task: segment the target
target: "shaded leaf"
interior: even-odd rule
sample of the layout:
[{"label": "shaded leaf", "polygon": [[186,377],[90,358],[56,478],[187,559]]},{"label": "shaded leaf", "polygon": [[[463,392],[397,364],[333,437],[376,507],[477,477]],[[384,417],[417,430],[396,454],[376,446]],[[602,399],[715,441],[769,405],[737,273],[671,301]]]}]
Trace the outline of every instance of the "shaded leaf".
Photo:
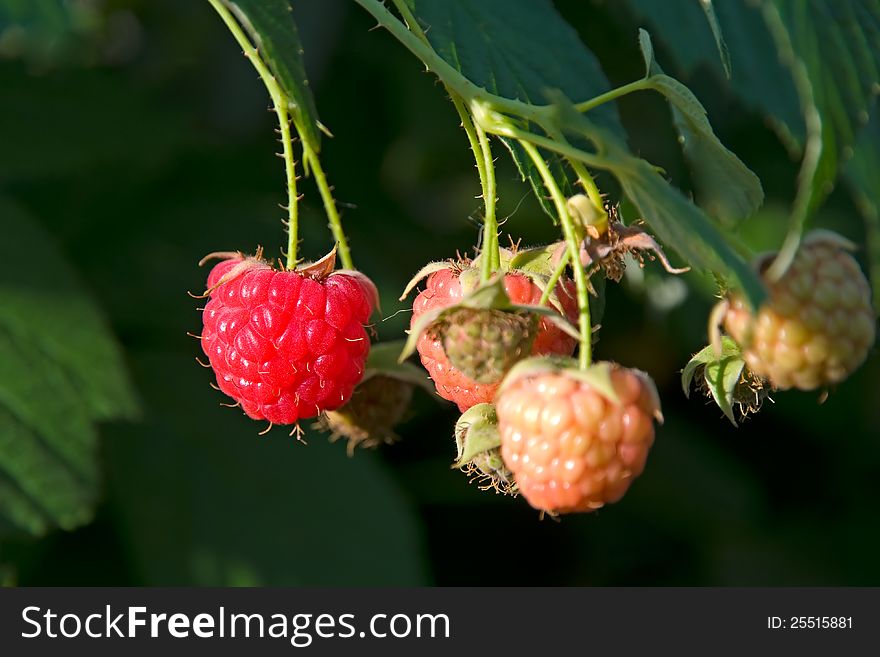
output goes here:
[{"label": "shaded leaf", "polygon": [[[802,153],[806,143],[814,151],[805,161],[799,180],[800,192],[813,210],[832,189],[840,169],[872,111],[873,98],[880,86],[880,4],[861,0],[755,0],[751,2],[728,1],[715,3],[718,21],[730,47],[733,72],[730,87],[745,105],[767,115],[788,147]],[[658,0],[628,0],[637,13],[649,19],[686,70],[702,64],[714,65],[707,38],[692,28],[700,12],[695,4],[684,4],[674,13]]]},{"label": "shaded leaf", "polygon": [[763,190],[759,179],[737,156],[723,145],[714,133],[706,115],[706,110],[690,90],[680,82],[664,74],[654,59],[650,38],[646,31],[640,30],[639,39],[646,65],[647,79],[653,89],[666,97],[670,104],[674,123],[685,158],[689,165],[698,203],[712,216],[731,226],[754,213],[763,202]]},{"label": "shaded leaf", "polygon": [[731,69],[730,54],[719,23],[712,0],[700,0],[700,5],[703,10],[716,43],[720,60],[728,78],[731,76]]},{"label": "shaded leaf", "polygon": [[[543,211],[552,219],[555,225],[559,221],[554,204],[548,196],[542,177],[532,161],[525,152],[519,143],[510,139],[499,137],[500,141],[506,146],[524,182],[528,182]],[[555,154],[547,154],[546,160],[553,176],[566,198],[574,193],[574,188],[566,169],[562,158]]]},{"label": "shaded leaf", "polygon": [[[535,104],[544,104],[549,90],[559,90],[569,98],[585,100],[608,91],[609,85],[597,59],[560,15],[549,0],[534,0],[522,3],[511,3],[506,0],[406,0],[409,6],[421,24],[431,44],[440,56],[474,83],[495,94]],[[525,181],[529,182],[544,211],[556,221],[555,209],[547,199],[543,181],[531,161],[517,143],[502,139]],[[623,132],[615,104],[605,104],[590,112],[596,122],[622,136]],[[564,193],[572,194],[572,187],[561,158],[551,154],[547,160]]]},{"label": "shaded leaf", "polygon": [[[804,118],[790,69],[780,60],[776,44],[764,19],[759,2],[745,2],[738,0],[716,0],[713,5],[716,20],[728,46],[731,74],[725,84],[745,106],[768,116],[775,130],[790,148],[795,149],[802,143],[805,133]],[[634,13],[653,27],[654,38],[666,47],[665,51],[673,56],[678,69],[687,75],[702,67],[715,71],[722,80],[726,76],[723,64],[719,59],[717,47],[698,0],[677,3],[675,12],[669,11],[668,3],[662,0],[626,0]]]},{"label": "shaded leaf", "polygon": [[[8,231],[0,247],[4,268],[0,276],[0,516],[10,528],[40,534],[55,526],[68,530],[89,521],[98,494],[97,443],[95,421],[131,417],[136,413],[136,403],[126,377],[121,355],[99,312],[47,235],[12,204],[0,202],[0,214]],[[38,252],[51,267],[37,265],[31,258]]]},{"label": "shaded leaf", "polygon": [[855,147],[853,157],[847,164],[844,177],[855,198],[857,206],[865,221],[866,246],[873,293],[873,305],[876,313],[880,313],[880,116],[875,111],[869,124],[860,135]]},{"label": "shaded leaf", "polygon": [[291,103],[291,111],[301,137],[316,154],[320,149],[320,126],[313,96],[305,71],[301,41],[287,0],[222,0],[232,8],[250,34],[260,54],[278,81]]},{"label": "shaded leaf", "polygon": [[625,194],[633,202],[659,239],[668,247],[675,250],[692,266],[730,278],[743,293],[749,304],[757,308],[767,293],[757,274],[735,251],[712,220],[663,179],[654,166],[642,159],[633,156],[615,136],[593,124],[583,116],[564,98],[556,96],[557,120],[565,130],[585,136],[597,144],[602,155],[603,165],[618,179]]}]

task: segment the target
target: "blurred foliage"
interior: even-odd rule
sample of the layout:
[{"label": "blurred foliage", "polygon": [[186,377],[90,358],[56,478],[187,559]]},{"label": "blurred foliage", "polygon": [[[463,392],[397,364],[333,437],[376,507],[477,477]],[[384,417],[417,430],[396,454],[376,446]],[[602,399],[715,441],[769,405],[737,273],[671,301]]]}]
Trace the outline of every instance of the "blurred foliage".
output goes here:
[{"label": "blurred foliage", "polygon": [[[347,458],[344,445],[311,431],[304,447],[278,428],[266,435],[209,389],[210,374],[197,365],[198,302],[185,295],[202,289],[205,273],[194,264],[212,250],[265,248],[276,255],[285,241],[282,225],[283,176],[266,91],[206,1],[108,0],[92,5],[102,26],[72,48],[84,56],[0,58],[0,226],[6,263],[0,286],[45,310],[10,342],[16,353],[45,334],[68,346],[83,335],[105,346],[76,349],[89,363],[76,369],[110,381],[120,400],[130,398],[116,361],[124,362],[141,409],[135,420],[130,402],[90,403],[91,389],[67,375],[57,385],[84,400],[68,419],[94,426],[92,495],[100,497],[94,521],[73,531],[53,531],[39,538],[7,534],[0,541],[0,580],[22,584],[699,584],[880,584],[878,505],[880,501],[880,360],[876,355],[821,405],[813,394],[784,393],[735,430],[714,405],[681,393],[680,369],[704,343],[713,286],[696,274],[685,275],[690,292],[665,305],[645,301],[668,279],[655,264],[608,291],[597,356],[647,370],[659,384],[666,418],[645,473],[622,502],[595,514],[542,522],[525,502],[481,492],[452,469],[454,411],[419,395],[399,444]],[[347,1],[307,0],[294,4],[306,65],[321,116],[336,137],[323,143],[324,163],[334,181],[358,265],[378,283],[387,319],[375,326],[382,339],[399,339],[409,317],[397,297],[411,275],[425,263],[466,251],[476,241],[479,186],[458,118],[435,81],[363,12]],[[772,76],[775,59],[748,69],[723,1],[714,3],[732,60],[727,82],[705,14],[681,40],[645,22],[633,3],[559,1],[555,4],[596,56],[612,86],[643,76],[637,27],[651,28],[663,69],[686,82],[705,106],[718,137],[762,178],[767,200],[763,209],[742,224],[740,238],[757,251],[779,246],[799,170],[752,95],[735,92],[749,70],[782,95],[795,90]],[[693,188],[664,99],[644,92],[619,101],[620,116],[634,151],[660,166],[683,189]],[[510,162],[499,159],[499,212],[506,232],[528,244],[551,241],[557,233]],[[847,188],[836,187],[814,220],[865,244],[865,226]],[[56,392],[22,389],[44,452],[71,428],[55,422]],[[305,258],[325,253],[331,243],[317,194],[305,180],[302,228]],[[854,166],[859,207],[876,207],[872,169]],[[677,57],[671,45],[703,39],[711,50],[712,64]],[[3,295],[0,316],[21,322],[30,316]],[[796,126],[799,115],[780,99],[780,121]],[[492,553],[475,570],[472,546],[476,540]],[[607,174],[598,175],[599,186],[616,198],[617,186]],[[63,359],[37,359],[35,367],[65,369]],[[81,317],[64,314],[77,303],[86,303]],[[9,477],[0,470],[0,491],[11,490]],[[16,362],[0,351],[3,372]],[[27,4],[4,0],[1,9]]]}]

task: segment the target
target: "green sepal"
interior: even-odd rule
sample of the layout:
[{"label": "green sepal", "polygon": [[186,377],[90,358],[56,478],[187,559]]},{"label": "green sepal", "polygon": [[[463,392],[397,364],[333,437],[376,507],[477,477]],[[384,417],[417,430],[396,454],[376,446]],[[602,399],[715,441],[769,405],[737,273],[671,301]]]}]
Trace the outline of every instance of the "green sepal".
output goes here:
[{"label": "green sepal", "polygon": [[510,260],[510,269],[525,273],[536,273],[545,276],[549,279],[555,271],[561,251],[566,248],[565,242],[557,242],[544,246],[521,250]]},{"label": "green sepal", "polygon": [[694,355],[682,371],[682,384],[685,394],[689,397],[690,389],[698,369],[703,366],[703,376],[706,384],[715,402],[733,425],[737,426],[733,410],[734,399],[736,387],[740,380],[745,366],[740,347],[730,336],[723,336],[721,340],[721,351],[717,353],[714,345],[709,345]]},{"label": "green sepal", "polygon": [[433,262],[429,263],[420,269],[410,280],[406,286],[399,300],[403,301],[408,295],[418,284],[421,280],[433,273],[446,269],[451,269],[454,265],[449,261],[442,261],[438,262]]},{"label": "green sepal", "polygon": [[571,337],[578,338],[578,332],[568,321],[554,310],[544,306],[512,304],[504,286],[504,275],[500,274],[484,284],[478,286],[456,304],[426,312],[417,319],[410,330],[408,337],[399,356],[401,362],[415,352],[419,337],[444,316],[460,308],[479,310],[493,309],[507,311],[522,311],[543,316]]},{"label": "green sepal", "polygon": [[457,450],[457,456],[452,468],[459,468],[463,467],[481,453],[500,447],[501,441],[500,434],[498,430],[496,410],[492,403],[481,403],[472,407],[462,415],[456,423],[454,432]]}]

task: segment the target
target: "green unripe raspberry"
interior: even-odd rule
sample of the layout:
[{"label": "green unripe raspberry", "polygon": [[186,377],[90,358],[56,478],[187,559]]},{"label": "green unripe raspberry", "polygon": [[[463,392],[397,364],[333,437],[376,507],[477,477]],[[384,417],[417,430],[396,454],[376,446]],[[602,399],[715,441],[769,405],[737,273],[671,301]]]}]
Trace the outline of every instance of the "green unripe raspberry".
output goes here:
[{"label": "green unripe raspberry", "polygon": [[413,384],[389,376],[377,375],[365,380],[357,386],[349,402],[337,410],[324,413],[323,428],[330,430],[334,439],[342,437],[348,439],[348,448],[350,453],[359,446],[368,448],[395,441],[394,428],[402,419],[410,403],[413,392]]},{"label": "green unripe raspberry", "polygon": [[445,315],[437,331],[442,337],[444,350],[449,361],[471,379],[479,383],[493,383],[499,381],[512,366],[529,354],[537,332],[537,319],[527,312],[510,312],[493,309],[485,310],[462,308]]}]

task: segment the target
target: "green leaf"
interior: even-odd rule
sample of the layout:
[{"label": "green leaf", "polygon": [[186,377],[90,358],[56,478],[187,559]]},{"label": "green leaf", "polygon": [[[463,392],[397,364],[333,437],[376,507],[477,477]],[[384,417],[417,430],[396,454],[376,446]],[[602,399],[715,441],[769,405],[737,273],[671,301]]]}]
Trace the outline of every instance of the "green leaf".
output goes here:
[{"label": "green leaf", "polygon": [[[106,447],[110,489],[127,556],[140,581],[147,585],[236,585],[413,586],[427,583],[421,520],[379,453],[365,451],[349,458],[343,445],[329,443],[325,436],[307,431],[303,445],[279,426],[264,436],[256,435],[264,426],[245,417],[240,410],[219,407],[224,398],[207,386],[212,373],[196,366],[187,352],[146,350],[132,363],[150,409],[146,422],[113,433]],[[404,426],[402,440],[419,440],[420,435],[407,436]]]},{"label": "green leaf", "polygon": [[880,115],[875,111],[869,124],[860,135],[855,147],[853,157],[847,164],[844,175],[845,180],[852,192],[857,206],[865,221],[865,232],[867,240],[867,254],[873,293],[873,305],[876,313],[880,313]]},{"label": "green leaf", "polygon": [[689,165],[698,203],[710,215],[729,225],[733,225],[754,213],[763,202],[763,190],[759,179],[736,155],[725,147],[716,136],[706,116],[706,110],[690,90],[680,82],[664,74],[654,59],[650,37],[644,29],[639,31],[639,40],[646,65],[647,81],[654,90],[664,95],[670,103],[674,124],[679,136],[685,158]]},{"label": "green leaf", "polygon": [[730,75],[728,80],[722,61],[718,58],[718,47],[710,30],[706,29],[706,16],[700,0],[691,0],[677,3],[675,12],[670,11],[667,0],[626,0],[637,17],[653,27],[654,37],[675,60],[677,70],[689,75],[699,68],[707,68],[714,71],[745,106],[769,117],[773,127],[789,148],[796,149],[804,139],[805,131],[803,114],[789,66],[780,61],[777,47],[762,14],[761,2],[726,1],[713,3],[715,18],[728,46],[730,61]]},{"label": "green leaf", "polygon": [[[555,9],[550,0],[532,0],[528,2],[511,2],[505,0],[405,0],[421,24],[429,41],[441,57],[475,84],[495,94],[535,104],[545,104],[549,90],[559,90],[569,98],[585,100],[608,91],[609,85],[597,59]],[[509,140],[502,139],[525,181],[529,182],[542,208],[555,221],[555,209],[548,200],[542,179],[519,145]],[[591,117],[602,126],[623,137],[624,133],[615,104],[604,104],[591,112]],[[548,161],[558,183],[566,194],[572,193],[571,183],[561,158],[550,154]]]},{"label": "green leaf", "polygon": [[732,278],[753,307],[758,307],[765,296],[763,284],[755,272],[731,247],[709,218],[679,192],[671,186],[646,162],[633,158],[629,166],[616,167],[611,170],[619,180],[625,193],[637,207],[645,220],[664,243],[676,251],[690,264],[705,271],[720,272]]},{"label": "green leaf", "polygon": [[[0,530],[41,534],[53,527],[71,529],[89,521],[98,495],[97,440],[96,421],[133,417],[138,409],[123,366],[121,354],[99,311],[49,237],[18,208],[0,200],[0,212],[6,232],[0,248],[4,268],[0,274]],[[41,256],[37,263],[32,257],[37,251]]]},{"label": "green leaf", "polygon": [[731,75],[731,69],[730,54],[719,23],[712,0],[700,0],[699,4],[703,10],[715,41],[720,59],[728,79]]},{"label": "green leaf", "polygon": [[[528,182],[543,211],[553,220],[554,224],[558,224],[558,218],[554,204],[548,196],[542,177],[532,161],[525,152],[519,143],[510,139],[499,137],[500,141],[506,146],[516,167],[523,181]],[[574,194],[574,188],[562,158],[555,154],[546,155],[546,160],[553,176],[564,195],[568,197]]]},{"label": "green leaf", "polygon": [[739,256],[713,221],[661,177],[656,168],[646,161],[631,154],[623,143],[610,133],[593,124],[577,111],[566,98],[556,95],[557,123],[568,132],[584,136],[596,143],[601,153],[602,166],[610,171],[618,179],[624,192],[635,205],[661,241],[676,251],[692,266],[730,278],[742,292],[750,305],[758,307],[766,294],[763,283],[755,271]]},{"label": "green leaf", "polygon": [[297,130],[305,143],[317,154],[320,150],[321,129],[313,96],[305,71],[301,41],[287,0],[222,0],[232,9],[249,33],[262,57],[278,81],[291,103],[291,110]]},{"label": "green leaf", "polygon": [[[731,88],[745,105],[767,115],[788,147],[796,152],[810,146],[799,180],[799,195],[808,200],[810,209],[815,209],[830,191],[861,129],[869,119],[880,82],[880,2],[861,0],[757,0],[753,2],[717,2],[717,18],[730,46],[733,71]],[[682,4],[678,12],[669,12],[665,2],[654,0],[628,0],[636,12],[648,18],[685,68],[692,69],[709,61],[706,39],[690,28],[700,11],[694,6]]]},{"label": "green leaf", "polygon": [[853,144],[861,128],[867,123],[880,80],[880,3],[857,0],[814,0],[808,3],[797,0],[776,0],[763,11],[782,54],[790,47],[794,59],[793,70],[797,77],[805,70],[806,78],[800,99],[807,114],[815,108],[822,122],[814,127],[808,121],[808,131],[819,130],[821,135],[822,153],[814,174],[801,180],[801,185],[811,185],[814,207],[831,191],[842,157]]}]

